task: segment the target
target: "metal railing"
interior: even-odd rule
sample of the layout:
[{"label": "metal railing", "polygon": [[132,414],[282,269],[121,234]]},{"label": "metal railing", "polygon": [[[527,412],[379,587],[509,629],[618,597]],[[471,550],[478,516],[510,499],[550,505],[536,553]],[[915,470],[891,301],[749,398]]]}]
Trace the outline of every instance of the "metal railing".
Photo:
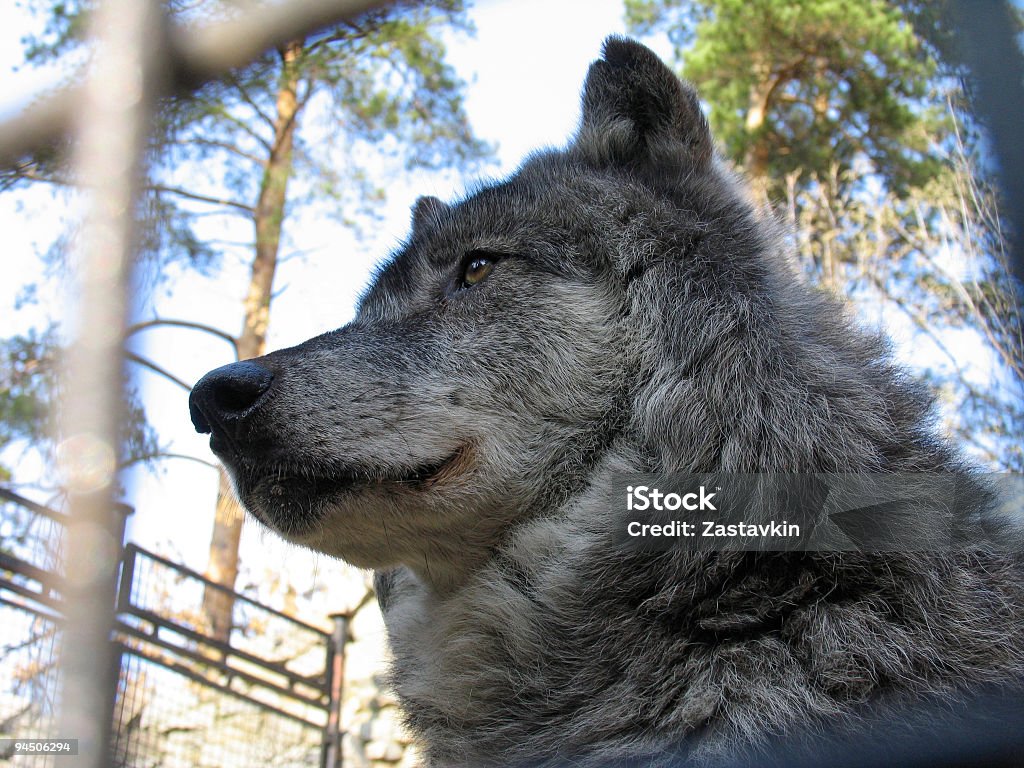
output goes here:
[{"label": "metal railing", "polygon": [[[43,738],[54,736],[58,705],[58,646],[63,620],[60,610],[60,591],[62,580],[58,572],[66,516],[34,503],[0,487],[0,737]],[[13,754],[0,753],[0,761],[13,759]]]},{"label": "metal railing", "polygon": [[[334,632],[327,632],[209,580],[200,573],[136,545],[127,544],[120,555],[113,630],[107,639],[115,664],[106,678],[104,697],[112,703],[104,716],[113,725],[109,763],[119,766],[213,767],[341,765],[340,702],[348,615],[336,616]],[[68,516],[0,488],[0,712],[0,737],[52,738],[58,735],[60,681],[57,652],[64,637],[67,582],[58,569]],[[213,588],[232,598],[232,624],[226,640],[216,638],[203,611],[203,594]],[[31,757],[32,766],[54,762],[51,758]]]}]

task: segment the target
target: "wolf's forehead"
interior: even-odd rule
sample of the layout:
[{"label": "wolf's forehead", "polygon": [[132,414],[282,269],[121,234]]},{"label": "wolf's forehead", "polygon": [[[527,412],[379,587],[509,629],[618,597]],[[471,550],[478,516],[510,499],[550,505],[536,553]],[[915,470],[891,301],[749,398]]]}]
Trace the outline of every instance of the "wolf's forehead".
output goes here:
[{"label": "wolf's forehead", "polygon": [[380,269],[359,304],[359,316],[383,318],[400,311],[423,295],[436,293],[437,281],[454,275],[468,254],[478,251],[507,254],[544,261],[555,253],[565,253],[565,245],[574,239],[574,234],[600,205],[597,199],[608,193],[601,191],[602,183],[568,161],[563,154],[551,152],[532,155],[509,179],[478,187],[464,198],[437,211],[412,231],[404,246],[393,254]]},{"label": "wolf's forehead", "polygon": [[517,172],[505,181],[480,187],[461,200],[448,207],[446,212],[428,223],[424,230],[413,233],[413,242],[423,241],[435,257],[439,256],[436,250],[452,246],[498,250],[545,239],[549,233],[563,232],[579,226],[600,204],[602,180],[554,155],[541,155],[529,159]]},{"label": "wolf's forehead", "polygon": [[455,265],[471,250],[492,251],[499,254],[517,252],[524,246],[534,242],[559,222],[554,210],[568,195],[555,193],[549,188],[536,187],[525,182],[517,175],[506,181],[480,188],[465,198],[449,206],[440,214],[414,228],[408,246],[396,256],[395,262],[404,262],[408,269],[447,269]]}]

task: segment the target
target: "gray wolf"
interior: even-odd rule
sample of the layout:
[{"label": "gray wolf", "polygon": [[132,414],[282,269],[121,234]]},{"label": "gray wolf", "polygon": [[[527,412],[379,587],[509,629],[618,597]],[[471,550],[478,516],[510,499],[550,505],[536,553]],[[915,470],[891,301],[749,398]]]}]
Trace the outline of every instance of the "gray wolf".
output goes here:
[{"label": "gray wolf", "polygon": [[352,323],[294,347],[211,371],[191,393],[191,418],[231,473],[239,496],[252,515],[291,541],[373,570],[394,654],[393,685],[429,765],[581,764],[657,755],[670,748],[699,762],[737,753],[795,729],[853,722],[875,701],[906,701],[975,684],[1014,681],[1024,672],[1024,593],[1019,556],[982,547],[943,552],[729,552],[623,549],[612,538],[621,510],[608,502],[619,472],[948,472],[972,483],[955,451],[935,436],[928,395],[894,366],[882,341],[855,328],[836,304],[798,279],[771,218],[754,209],[738,178],[718,159],[696,95],[647,48],[613,36],[587,74],[580,128],[565,148],[536,152],[506,181],[485,186],[452,205],[424,197],[414,208],[411,235],[365,293]]}]

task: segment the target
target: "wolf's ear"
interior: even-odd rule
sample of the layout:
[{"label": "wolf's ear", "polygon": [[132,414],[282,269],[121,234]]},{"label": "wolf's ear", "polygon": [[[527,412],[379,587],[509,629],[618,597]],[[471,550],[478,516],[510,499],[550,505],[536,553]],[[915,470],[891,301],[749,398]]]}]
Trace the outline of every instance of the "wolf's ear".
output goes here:
[{"label": "wolf's ear", "polygon": [[696,92],[681,80],[648,48],[630,39],[613,36],[604,41],[603,58],[591,64],[584,87],[582,122],[573,147],[600,164],[651,159],[688,162],[691,167],[702,167],[709,162],[712,152],[712,142],[707,122],[700,108]]},{"label": "wolf's ear", "polygon": [[449,206],[439,199],[432,196],[421,196],[415,202],[412,209],[412,224],[413,230],[420,230],[430,226],[436,226],[443,214],[449,210]]}]

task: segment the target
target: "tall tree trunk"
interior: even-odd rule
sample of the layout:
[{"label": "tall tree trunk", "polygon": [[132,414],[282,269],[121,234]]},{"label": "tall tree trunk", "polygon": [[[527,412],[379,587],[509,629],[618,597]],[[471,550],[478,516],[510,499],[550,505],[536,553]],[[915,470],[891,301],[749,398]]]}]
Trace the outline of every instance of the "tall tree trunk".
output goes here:
[{"label": "tall tree trunk", "polygon": [[756,56],[751,66],[755,79],[749,89],[744,129],[748,137],[747,149],[742,162],[749,177],[754,194],[762,204],[768,202],[769,166],[772,148],[764,128],[770,112],[774,107],[780,91],[788,82],[801,77],[808,59],[808,53],[800,53],[792,60],[781,65],[764,56]]},{"label": "tall tree trunk", "polygon": [[[264,354],[265,350],[274,275],[277,267],[281,232],[286,206],[288,181],[291,174],[295,130],[301,106],[298,99],[299,59],[303,50],[303,40],[290,42],[279,50],[282,62],[282,71],[277,98],[274,136],[255,208],[255,252],[249,285],[244,305],[244,322],[238,341],[239,360],[250,359]],[[227,478],[222,470],[217,496],[215,520],[210,544],[207,577],[230,590],[234,588],[239,566],[239,543],[245,515],[234,496]],[[225,642],[230,634],[234,601],[232,595],[209,587],[204,593],[203,607],[212,637]]]},{"label": "tall tree trunk", "polygon": [[758,202],[763,204],[767,202],[767,181],[770,149],[764,136],[763,129],[771,103],[771,99],[778,85],[778,78],[772,77],[770,68],[767,63],[757,62],[754,67],[754,71],[758,78],[750,89],[744,127],[748,137],[748,144],[743,163],[751,184],[751,189]]}]

